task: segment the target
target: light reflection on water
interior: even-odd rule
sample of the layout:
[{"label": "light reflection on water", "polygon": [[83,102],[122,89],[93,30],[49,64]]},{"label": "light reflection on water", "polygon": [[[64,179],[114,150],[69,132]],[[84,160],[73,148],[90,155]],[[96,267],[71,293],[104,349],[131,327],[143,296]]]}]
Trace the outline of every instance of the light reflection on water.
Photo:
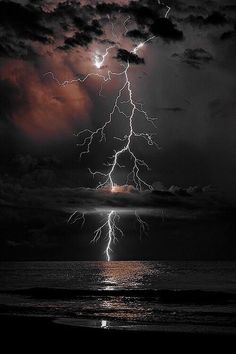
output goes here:
[{"label": "light reflection on water", "polygon": [[[139,287],[139,285],[144,283],[144,278],[151,275],[154,270],[151,263],[140,262],[136,261],[137,262],[129,262],[129,266],[127,268],[127,262],[109,262],[111,263],[106,262],[102,263],[101,272],[103,279],[102,284],[104,284],[103,289],[106,290],[114,290],[118,288],[124,288],[126,289],[131,287],[134,289]],[[155,271],[155,276],[158,276],[158,270]]]},{"label": "light reflection on water", "polygon": [[164,261],[112,261],[110,262],[4,262],[0,263],[0,290],[8,289],[31,288],[35,287],[48,288],[79,289],[83,290],[87,289],[94,290],[98,289],[102,290],[151,289],[194,289],[230,291],[236,291],[236,262],[186,262]]},{"label": "light reflection on water", "polygon": [[104,320],[101,320],[101,328],[107,329],[108,327],[108,321]]},{"label": "light reflection on water", "polygon": [[[0,305],[5,304],[2,308],[17,314],[21,314],[83,320],[93,320],[101,328],[108,329],[112,321],[122,321],[127,323],[150,324],[197,324],[205,323],[209,325],[236,326],[236,305],[227,294],[232,293],[236,294],[236,262],[148,262],[136,261],[134,262],[56,262],[0,263],[0,289],[23,289],[39,288],[43,289],[53,288],[55,292],[55,297],[39,294],[35,291],[27,295],[23,293],[0,294]],[[226,292],[227,302],[218,301],[217,295],[222,292]],[[193,291],[194,301],[189,301],[188,295],[184,294],[187,289]],[[210,290],[215,293],[202,302],[202,296]],[[176,288],[180,292],[181,298],[175,297]],[[164,290],[164,297],[160,295],[160,290]],[[153,294],[153,290],[158,291],[157,295]],[[64,292],[60,293],[61,288]]]}]

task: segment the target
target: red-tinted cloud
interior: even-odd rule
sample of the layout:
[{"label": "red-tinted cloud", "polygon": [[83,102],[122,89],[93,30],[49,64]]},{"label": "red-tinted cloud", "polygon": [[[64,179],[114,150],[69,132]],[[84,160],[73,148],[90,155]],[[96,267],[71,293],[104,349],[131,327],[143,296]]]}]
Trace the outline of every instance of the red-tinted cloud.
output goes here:
[{"label": "red-tinted cloud", "polygon": [[[17,94],[16,105],[11,109],[12,113],[10,118],[15,125],[22,131],[30,137],[34,139],[49,139],[74,133],[74,129],[79,128],[79,122],[87,118],[91,104],[90,100],[83,88],[78,84],[61,87],[49,78],[45,78],[41,69],[28,62],[20,60],[9,60],[0,68],[0,80],[6,80],[15,87]],[[71,71],[58,61],[54,61],[54,66],[56,71],[62,71],[65,75],[72,76]]]}]

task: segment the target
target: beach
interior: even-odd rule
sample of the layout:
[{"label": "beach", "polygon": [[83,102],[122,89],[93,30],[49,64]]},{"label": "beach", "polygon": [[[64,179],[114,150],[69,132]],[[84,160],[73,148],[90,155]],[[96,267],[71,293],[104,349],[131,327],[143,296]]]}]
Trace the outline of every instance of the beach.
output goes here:
[{"label": "beach", "polygon": [[197,350],[205,350],[205,348],[230,350],[235,342],[236,334],[222,333],[218,334],[208,333],[192,333],[181,331],[171,332],[173,331],[138,331],[112,330],[89,328],[56,323],[50,319],[44,318],[23,317],[19,316],[0,316],[2,336],[1,342],[10,350],[16,348],[25,352],[38,352],[42,350],[66,350],[69,354],[75,351],[82,352],[89,352],[89,350],[100,350],[104,351],[115,350],[124,351],[128,349],[135,350],[140,350],[145,349],[145,353],[158,352],[164,352],[171,349],[178,350],[182,352],[193,352]]},{"label": "beach", "polygon": [[1,262],[0,267],[1,278],[0,295],[0,317],[3,341],[10,346],[16,343],[9,338],[15,338],[18,346],[22,348],[29,345],[29,338],[43,348],[50,343],[54,348],[77,343],[96,348],[100,346],[104,349],[109,341],[115,344],[114,348],[121,347],[126,342],[137,348],[147,342],[152,346],[163,343],[168,347],[174,343],[182,348],[190,340],[200,346],[207,341],[211,346],[223,344],[227,345],[236,338],[236,262],[212,262],[134,261],[132,262]]}]

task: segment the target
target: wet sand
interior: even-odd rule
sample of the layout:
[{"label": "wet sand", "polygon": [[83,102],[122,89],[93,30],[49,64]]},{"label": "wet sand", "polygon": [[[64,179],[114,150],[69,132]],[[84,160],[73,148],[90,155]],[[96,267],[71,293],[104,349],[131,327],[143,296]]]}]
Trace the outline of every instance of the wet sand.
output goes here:
[{"label": "wet sand", "polygon": [[[223,333],[191,333],[176,331],[171,332],[170,330],[151,331],[131,330],[133,331],[98,328],[91,328],[74,325],[68,325],[66,321],[54,320],[47,318],[14,316],[0,315],[1,335],[1,343],[9,350],[15,349],[22,350],[33,353],[39,350],[65,350],[69,353],[85,353],[92,350],[109,352],[112,348],[116,351],[124,351],[128,348],[135,350],[145,349],[145,353],[158,352],[164,352],[168,349],[172,349],[179,350],[190,353],[198,348],[204,350],[207,346],[212,349],[214,348],[227,350],[234,343],[236,338],[235,334]],[[166,348],[161,350],[159,348]]]}]

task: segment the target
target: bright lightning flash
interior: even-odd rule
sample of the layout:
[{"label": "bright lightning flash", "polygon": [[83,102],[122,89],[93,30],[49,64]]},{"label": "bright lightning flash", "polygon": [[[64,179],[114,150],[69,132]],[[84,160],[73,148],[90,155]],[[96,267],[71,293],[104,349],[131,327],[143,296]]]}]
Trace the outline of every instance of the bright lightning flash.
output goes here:
[{"label": "bright lightning flash", "polygon": [[116,47],[117,47],[117,45],[113,45],[107,48],[106,49],[105,54],[99,54],[97,51],[95,54],[94,60],[94,64],[99,70],[103,65],[105,60],[108,55],[110,50]]},{"label": "bright lightning flash", "polygon": [[[130,63],[127,59],[126,65],[122,64],[123,69],[119,72],[113,72],[108,69],[106,76],[98,72],[93,72],[89,73],[83,78],[78,78],[68,81],[60,82],[51,71],[44,75],[49,75],[61,86],[65,86],[77,82],[84,83],[89,77],[96,77],[102,80],[101,88],[99,94],[101,94],[104,84],[112,80],[113,77],[119,77],[123,78],[123,83],[115,99],[113,107],[106,122],[94,131],[86,129],[78,133],[77,136],[82,138],[82,142],[78,144],[82,149],[80,157],[89,153],[95,138],[98,136],[100,142],[106,141],[106,130],[113,120],[113,116],[117,112],[128,121],[128,132],[121,137],[113,137],[124,144],[120,149],[114,151],[114,154],[110,157],[110,161],[104,164],[109,170],[106,172],[88,170],[94,177],[98,176],[102,179],[98,183],[97,189],[110,190],[113,194],[120,190],[115,181],[115,173],[118,169],[126,167],[120,164],[120,160],[124,154],[129,154],[131,163],[128,173],[127,171],[126,185],[132,185],[138,190],[152,190],[152,186],[142,178],[140,174],[144,168],[150,171],[150,168],[145,161],[137,157],[134,151],[132,142],[141,139],[150,146],[158,147],[157,143],[153,138],[155,133],[141,132],[135,130],[134,125],[135,115],[140,113],[146,122],[156,127],[155,122],[157,118],[151,118],[144,109],[142,104],[135,101],[132,85],[129,77]],[[94,237],[92,242],[97,242],[105,231],[107,242],[105,252],[107,260],[110,261],[111,257],[111,246],[117,239],[119,233],[122,237],[124,232],[116,225],[120,218],[116,211],[112,210],[106,215],[104,223],[94,232]],[[104,68],[104,64],[111,50],[115,48],[119,48],[120,44],[114,44],[105,49],[105,54],[100,54],[97,50],[93,57],[93,64],[99,71]],[[79,220],[85,221],[85,215],[75,211],[67,221],[73,223]],[[145,41],[138,44],[130,53],[136,55],[145,45],[157,36],[152,36]],[[140,226],[140,232],[146,233],[148,229],[148,224],[140,218],[140,216],[135,212],[136,219]],[[127,24],[131,17],[128,17],[123,24],[125,31],[124,36],[128,31]],[[167,9],[164,17],[167,17],[171,9],[170,7],[165,5]],[[113,37],[118,38],[114,31],[114,27],[112,23],[112,31]],[[125,104],[130,113],[126,113],[123,109]],[[158,5],[163,5],[160,0],[158,0]],[[126,94],[127,100],[122,100]]]},{"label": "bright lightning flash", "polygon": [[116,222],[120,219],[120,217],[118,213],[113,210],[112,210],[107,214],[105,222],[94,232],[94,237],[91,242],[96,242],[100,239],[104,229],[106,229],[107,230],[106,235],[107,241],[107,245],[105,251],[106,256],[108,261],[110,261],[110,252],[112,251],[111,246],[111,244],[117,241],[117,233],[121,235],[122,236],[124,236],[123,231],[118,227]]}]

